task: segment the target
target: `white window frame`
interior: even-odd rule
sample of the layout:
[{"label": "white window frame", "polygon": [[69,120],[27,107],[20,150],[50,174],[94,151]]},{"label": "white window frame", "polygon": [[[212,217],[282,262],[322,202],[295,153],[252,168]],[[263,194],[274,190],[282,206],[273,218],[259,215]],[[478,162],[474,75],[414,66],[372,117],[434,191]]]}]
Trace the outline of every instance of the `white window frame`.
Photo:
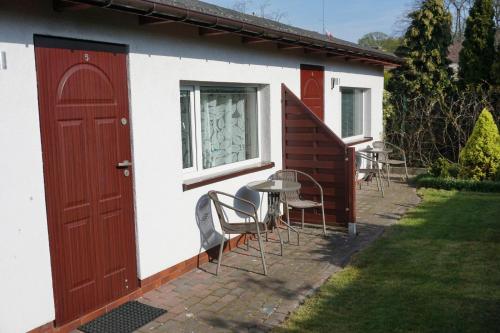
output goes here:
[{"label": "white window frame", "polygon": [[[365,130],[366,108],[366,93],[367,89],[366,88],[346,86],[342,86],[339,88],[340,96],[340,108],[341,112],[340,113],[341,117],[340,126],[341,124],[340,132],[340,136],[341,136],[343,141],[348,142],[346,143],[351,142],[359,140],[364,138],[365,136]],[[342,137],[342,115],[343,117],[342,108],[342,90],[345,89],[349,89],[360,90],[362,93],[362,99],[361,97],[362,103],[361,108],[362,118],[361,125],[362,127],[361,134],[355,135],[354,136]]]},{"label": "white window frame", "polygon": [[[260,85],[256,84],[205,82],[187,82],[180,85],[180,90],[186,90],[191,89],[191,95],[192,135],[194,136],[192,141],[193,145],[193,168],[183,169],[184,180],[197,177],[201,177],[224,172],[235,170],[254,165],[261,162],[263,153],[262,140],[262,118]],[[256,89],[257,99],[256,103],[257,111],[257,126],[258,156],[255,158],[227,164],[205,169],[203,167],[203,156],[201,132],[201,103],[200,88],[209,86],[218,87],[250,87]]]}]

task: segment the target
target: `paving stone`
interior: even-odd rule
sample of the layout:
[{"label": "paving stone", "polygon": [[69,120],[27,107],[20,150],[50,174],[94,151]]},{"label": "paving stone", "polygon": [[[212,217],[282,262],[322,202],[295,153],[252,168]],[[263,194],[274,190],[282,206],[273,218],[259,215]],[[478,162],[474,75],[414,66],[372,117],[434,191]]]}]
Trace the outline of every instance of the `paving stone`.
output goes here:
[{"label": "paving stone", "polygon": [[228,294],[231,290],[225,288],[221,288],[217,290],[216,290],[210,294],[217,297],[222,297]]},{"label": "paving stone", "polygon": [[243,294],[245,291],[245,289],[240,287],[239,287],[237,288],[236,288],[232,290],[231,290],[230,294],[233,295],[239,296]]},{"label": "paving stone", "polygon": [[169,309],[167,310],[170,312],[174,314],[178,314],[183,313],[187,310],[187,306],[184,305],[184,304],[180,304],[176,306]]},{"label": "paving stone", "polygon": [[210,305],[214,303],[220,299],[220,298],[214,295],[209,295],[200,301],[201,304],[206,305]]},{"label": "paving stone", "polygon": [[161,326],[161,323],[154,321],[143,326],[138,330],[141,332],[148,332],[148,333],[154,330],[160,326]]},{"label": "paving stone", "polygon": [[161,324],[163,324],[168,321],[174,319],[177,314],[171,312],[167,312],[166,314],[161,315],[161,316],[156,318],[155,321]]},{"label": "paving stone", "polygon": [[152,332],[156,333],[160,333],[167,332],[165,333],[178,332],[182,332],[184,328],[183,324],[177,321],[173,320],[166,322],[165,324],[158,327],[153,331]]},{"label": "paving stone", "polygon": [[193,296],[183,301],[183,305],[189,307],[201,302],[202,300],[203,299],[195,296]]},{"label": "paving stone", "polygon": [[193,313],[189,312],[184,312],[179,314],[173,319],[180,322],[184,322],[191,319],[194,315]]},{"label": "paving stone", "polygon": [[225,296],[219,299],[218,302],[226,304],[231,302],[235,300],[236,298],[237,300],[237,296],[231,295],[225,295]]},{"label": "paving stone", "polygon": [[215,302],[207,308],[209,310],[214,312],[218,312],[228,304],[220,302]]}]

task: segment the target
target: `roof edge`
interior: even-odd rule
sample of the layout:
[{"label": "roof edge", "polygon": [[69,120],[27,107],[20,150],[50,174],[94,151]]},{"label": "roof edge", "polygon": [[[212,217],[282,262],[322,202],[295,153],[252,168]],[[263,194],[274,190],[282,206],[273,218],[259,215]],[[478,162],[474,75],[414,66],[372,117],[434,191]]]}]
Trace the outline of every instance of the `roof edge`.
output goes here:
[{"label": "roof edge", "polygon": [[77,6],[86,5],[116,10],[129,13],[156,20],[180,22],[204,28],[261,40],[265,40],[315,51],[323,52],[333,57],[350,59],[363,61],[369,64],[396,67],[404,63],[403,59],[391,54],[375,50],[367,50],[363,48],[343,44],[294,33],[287,32],[244,21],[203,12],[195,9],[181,7],[173,2],[169,3],[146,0],[54,0],[54,8],[59,9],[66,9],[72,5]]}]

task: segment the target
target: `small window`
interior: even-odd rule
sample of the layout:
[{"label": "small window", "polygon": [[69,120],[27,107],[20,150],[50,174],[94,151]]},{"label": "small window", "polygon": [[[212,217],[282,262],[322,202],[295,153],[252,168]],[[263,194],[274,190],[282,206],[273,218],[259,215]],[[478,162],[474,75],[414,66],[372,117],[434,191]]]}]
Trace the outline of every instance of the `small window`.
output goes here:
[{"label": "small window", "polygon": [[193,149],[194,145],[192,124],[193,122],[192,115],[193,99],[192,88],[185,87],[180,89],[181,126],[182,152],[182,160],[184,169],[188,169],[193,167]]},{"label": "small window", "polygon": [[363,90],[355,88],[341,88],[341,105],[342,127],[342,138],[345,138],[363,135]]},{"label": "small window", "polygon": [[181,128],[183,167],[186,171],[200,171],[210,169],[221,169],[225,165],[239,165],[258,162],[259,155],[259,126],[258,93],[257,87],[247,87],[216,85],[195,85],[191,88],[181,87],[180,93],[181,113]]}]

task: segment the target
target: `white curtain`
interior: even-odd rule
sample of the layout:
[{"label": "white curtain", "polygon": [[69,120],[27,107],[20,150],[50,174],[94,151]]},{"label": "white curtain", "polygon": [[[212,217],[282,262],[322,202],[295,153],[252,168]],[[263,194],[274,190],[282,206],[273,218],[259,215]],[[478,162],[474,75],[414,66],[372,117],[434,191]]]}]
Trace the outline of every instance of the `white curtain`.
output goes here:
[{"label": "white curtain", "polygon": [[258,156],[256,90],[255,88],[218,87],[200,87],[201,105],[201,129],[203,164],[203,168],[209,168],[257,157]]}]

